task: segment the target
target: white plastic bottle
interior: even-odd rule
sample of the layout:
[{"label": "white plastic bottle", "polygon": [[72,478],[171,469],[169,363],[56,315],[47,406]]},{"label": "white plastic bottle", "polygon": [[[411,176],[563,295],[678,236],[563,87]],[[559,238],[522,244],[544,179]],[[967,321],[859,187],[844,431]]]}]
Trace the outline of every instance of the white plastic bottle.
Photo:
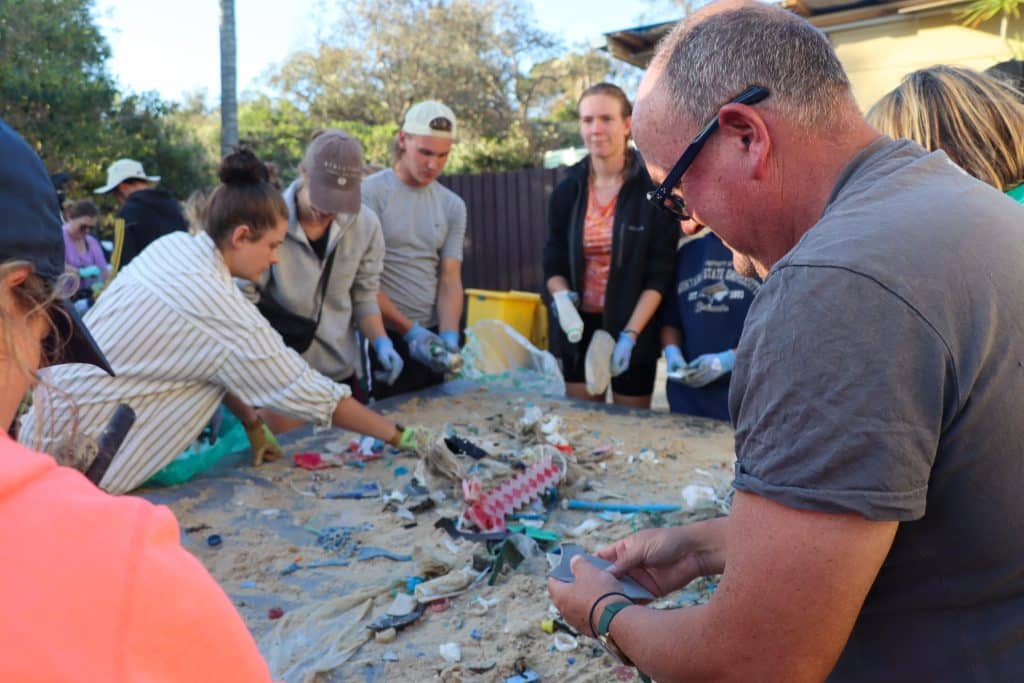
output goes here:
[{"label": "white plastic bottle", "polygon": [[563,290],[553,294],[553,298],[560,326],[571,343],[578,343],[582,337],[583,331],[583,323],[576,308],[573,303],[567,290]]}]

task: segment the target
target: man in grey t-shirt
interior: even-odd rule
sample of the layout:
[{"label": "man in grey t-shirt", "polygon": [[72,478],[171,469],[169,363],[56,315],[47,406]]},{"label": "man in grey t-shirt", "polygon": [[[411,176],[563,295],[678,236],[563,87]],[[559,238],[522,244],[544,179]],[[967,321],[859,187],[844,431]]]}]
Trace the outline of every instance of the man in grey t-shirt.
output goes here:
[{"label": "man in grey t-shirt", "polygon": [[598,552],[619,576],[627,573],[661,596],[702,575],[723,574],[717,590],[707,606],[653,611],[621,598],[616,578],[581,561],[574,566],[575,583],[549,582],[552,598],[567,620],[588,634],[593,630],[655,680],[902,681],[1012,681],[1024,670],[1024,347],[1024,208],[955,167],[943,152],[929,154],[912,142],[888,140],[864,122],[829,40],[804,20],[775,6],[732,3],[703,8],[669,36],[643,80],[633,119],[633,132],[654,179],[663,181],[650,199],[713,229],[734,252],[736,269],[765,278],[746,319],[730,389],[730,412],[736,427],[735,495],[730,516],[688,526],[644,531]]},{"label": "man in grey t-shirt", "polygon": [[426,353],[431,345],[442,345],[453,353],[460,348],[459,324],[464,306],[461,270],[466,222],[466,208],[463,199],[436,181],[446,163],[454,138],[456,121],[453,112],[439,101],[423,101],[410,108],[396,140],[396,163],[392,169],[385,169],[366,178],[362,185],[363,202],[377,213],[381,221],[385,244],[385,254],[378,301],[389,335],[405,361],[405,368],[394,385],[379,383],[374,388],[375,397],[380,398],[428,387],[443,381],[443,369]]}]

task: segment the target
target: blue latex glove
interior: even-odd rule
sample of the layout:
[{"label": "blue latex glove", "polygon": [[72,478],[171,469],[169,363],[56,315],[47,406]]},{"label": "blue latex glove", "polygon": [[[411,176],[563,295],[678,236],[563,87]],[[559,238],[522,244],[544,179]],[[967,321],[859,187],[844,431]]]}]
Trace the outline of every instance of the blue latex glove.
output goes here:
[{"label": "blue latex glove", "polygon": [[447,351],[444,341],[437,335],[417,323],[403,336],[409,347],[410,356],[417,361],[438,373],[443,373],[448,369],[443,357],[447,355]]},{"label": "blue latex glove", "polygon": [[389,385],[393,385],[401,373],[404,366],[404,362],[402,358],[395,349],[391,339],[384,335],[378,337],[373,341],[373,345],[377,359],[383,371],[375,373],[375,378]]},{"label": "blue latex glove", "polygon": [[631,355],[635,344],[633,337],[628,332],[621,332],[612,355],[611,372],[612,376],[616,377],[622,374],[628,369]]},{"label": "blue latex glove", "polygon": [[735,353],[732,349],[723,352],[706,354],[697,357],[686,366],[692,371],[681,380],[686,385],[696,388],[703,387],[731,372],[735,363]]},{"label": "blue latex glove", "polygon": [[460,343],[459,332],[456,330],[442,330],[439,335],[448,350],[453,353],[460,353]]},{"label": "blue latex glove", "polygon": [[666,362],[666,369],[669,374],[677,373],[685,368],[687,364],[678,345],[671,344],[665,347],[663,351],[663,355]]},{"label": "blue latex glove", "polygon": [[437,337],[432,332],[422,326],[418,323],[414,323],[407,333],[403,337],[407,344],[411,344],[414,342],[431,337]]}]

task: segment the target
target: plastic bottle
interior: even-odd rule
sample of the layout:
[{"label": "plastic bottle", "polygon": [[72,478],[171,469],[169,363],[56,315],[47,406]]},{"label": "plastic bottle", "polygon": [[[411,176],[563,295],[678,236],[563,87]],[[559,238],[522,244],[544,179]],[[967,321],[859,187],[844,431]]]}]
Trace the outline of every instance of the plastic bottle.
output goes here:
[{"label": "plastic bottle", "polygon": [[562,329],[571,343],[576,343],[581,340],[583,332],[583,323],[575,306],[572,302],[568,291],[563,290],[555,293],[553,297],[559,323]]}]

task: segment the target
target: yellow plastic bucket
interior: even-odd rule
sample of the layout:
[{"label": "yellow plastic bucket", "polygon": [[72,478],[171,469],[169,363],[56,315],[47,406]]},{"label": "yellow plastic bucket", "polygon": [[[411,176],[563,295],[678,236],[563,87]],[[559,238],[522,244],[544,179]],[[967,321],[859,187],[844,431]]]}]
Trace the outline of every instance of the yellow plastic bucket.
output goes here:
[{"label": "yellow plastic bucket", "polygon": [[546,312],[540,296],[535,293],[512,290],[506,292],[476,289],[467,289],[467,327],[482,319],[497,319],[511,326],[537,346],[542,349],[547,347]]}]

